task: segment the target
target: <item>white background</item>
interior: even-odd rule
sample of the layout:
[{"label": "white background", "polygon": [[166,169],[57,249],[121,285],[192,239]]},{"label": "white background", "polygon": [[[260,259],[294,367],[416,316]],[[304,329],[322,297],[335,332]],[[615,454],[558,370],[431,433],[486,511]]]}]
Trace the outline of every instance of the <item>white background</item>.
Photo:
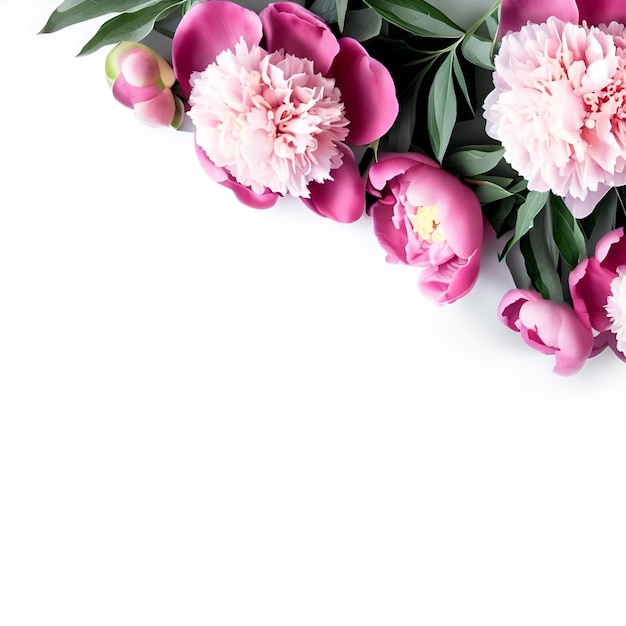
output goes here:
[{"label": "white background", "polygon": [[38,35],[56,0],[0,0],[2,197],[0,207],[0,625],[161,626],[323,626],[526,626],[623,625],[626,620],[626,464],[625,365],[608,353],[588,362],[580,374],[566,379],[552,374],[552,359],[529,349],[496,319],[496,304],[513,282],[490,248],[476,290],[453,306],[437,308],[417,292],[417,269],[386,264],[368,219],[345,226],[317,217],[297,201],[286,201],[265,212],[242,206],[200,171],[190,133],[144,127],[111,96],[103,73],[105,50],[82,59],[74,56],[97,27],[88,23],[50,35]]}]

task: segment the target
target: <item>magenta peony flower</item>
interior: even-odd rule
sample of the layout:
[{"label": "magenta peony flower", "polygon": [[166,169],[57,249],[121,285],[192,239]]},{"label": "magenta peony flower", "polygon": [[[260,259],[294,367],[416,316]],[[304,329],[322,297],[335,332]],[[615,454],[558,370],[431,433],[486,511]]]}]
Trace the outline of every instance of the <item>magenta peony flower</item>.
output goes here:
[{"label": "magenta peony flower", "polygon": [[355,39],[347,38],[337,39],[325,23],[303,7],[289,2],[270,4],[259,15],[234,3],[221,0],[209,0],[196,5],[186,13],[176,31],[173,42],[173,66],[184,96],[189,98],[189,114],[195,126],[196,150],[205,171],[218,182],[232,189],[240,201],[257,208],[271,207],[279,196],[290,195],[301,198],[308,207],[321,215],[343,222],[353,222],[363,214],[366,190],[350,145],[367,145],[387,132],[397,116],[398,104],[392,79],[387,69],[371,57]]},{"label": "magenta peony flower", "polygon": [[500,37],[511,31],[518,31],[529,22],[539,24],[547,21],[551,16],[566,22],[577,24],[585,22],[589,25],[609,24],[614,21],[620,23],[626,23],[626,3],[622,0],[550,0],[502,0],[500,9],[499,32]]},{"label": "magenta peony flower", "polygon": [[503,296],[498,308],[498,316],[503,323],[511,329],[519,332],[527,345],[545,354],[554,354],[556,361],[553,372],[565,376],[578,372],[591,354],[593,343],[593,335],[591,329],[577,314],[572,308],[563,303],[544,299],[538,292],[520,289],[512,289]]},{"label": "magenta peony flower", "polygon": [[569,279],[570,290],[574,307],[580,317],[590,325],[596,334],[595,341],[595,351],[599,352],[609,345],[621,360],[626,360],[626,240],[623,227],[607,233],[598,243],[593,257],[582,261],[570,274]]},{"label": "magenta peony flower", "polygon": [[599,27],[567,23],[555,18],[549,18],[546,23],[525,25],[519,32],[510,32],[503,38],[500,50],[495,60],[494,89],[487,97],[484,104],[487,134],[501,143],[505,149],[504,157],[528,182],[528,189],[539,191],[552,191],[563,198],[576,218],[587,216],[611,187],[626,184],[626,43],[624,26],[615,23]]},{"label": "magenta peony flower", "polygon": [[105,63],[106,74],[116,100],[125,106],[134,109],[136,116],[143,122],[152,126],[171,126],[179,129],[184,117],[184,107],[181,100],[173,94],[171,89],[176,79],[172,68],[163,57],[145,45],[133,42],[125,41],[116,45],[108,54]]},{"label": "magenta peony flower", "polygon": [[387,252],[387,261],[394,263],[400,262],[425,268],[420,277],[419,285],[425,295],[438,304],[451,303],[468,293],[476,282],[479,273],[483,226],[481,206],[475,194],[455,177],[430,158],[415,153],[397,154],[381,154],[378,161],[370,167],[368,178],[368,191],[378,198],[371,207],[375,233],[381,245]]}]

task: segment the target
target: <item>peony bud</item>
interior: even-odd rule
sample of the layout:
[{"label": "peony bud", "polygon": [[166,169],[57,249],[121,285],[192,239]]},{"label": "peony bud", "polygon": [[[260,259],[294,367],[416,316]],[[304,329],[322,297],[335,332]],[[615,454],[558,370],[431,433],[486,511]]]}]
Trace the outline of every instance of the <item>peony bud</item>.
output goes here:
[{"label": "peony bud", "polygon": [[106,75],[116,100],[125,106],[134,109],[136,116],[144,123],[151,126],[171,126],[177,130],[182,123],[184,116],[184,106],[181,100],[173,94],[172,89],[176,79],[173,70],[166,60],[153,50],[140,43],[126,41],[118,44],[109,52],[105,64]]}]

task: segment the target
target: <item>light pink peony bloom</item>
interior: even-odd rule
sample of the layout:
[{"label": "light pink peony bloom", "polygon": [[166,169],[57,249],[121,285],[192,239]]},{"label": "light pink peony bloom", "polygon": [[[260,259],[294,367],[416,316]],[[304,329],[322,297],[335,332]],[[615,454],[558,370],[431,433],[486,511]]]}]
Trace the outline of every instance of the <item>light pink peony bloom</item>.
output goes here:
[{"label": "light pink peony bloom", "polygon": [[626,50],[625,27],[616,23],[599,27],[567,23],[555,18],[549,18],[546,23],[525,25],[519,32],[510,32],[503,38],[500,50],[495,60],[494,89],[487,97],[484,104],[487,134],[501,143],[505,149],[504,157],[528,182],[528,189],[539,191],[552,191],[563,198],[575,217],[580,218],[590,214],[600,199],[611,187],[626,184]]},{"label": "light pink peony bloom", "polygon": [[106,74],[116,100],[125,106],[134,109],[137,118],[147,125],[156,126],[171,126],[179,129],[184,117],[184,106],[181,100],[173,94],[172,89],[176,79],[172,68],[162,56],[143,44],[126,41],[118,44],[108,53],[105,63]]},{"label": "light pink peony bloom", "polygon": [[429,158],[416,153],[394,154],[380,154],[379,160],[371,166],[368,176],[368,191],[377,198],[371,208],[375,233],[381,245],[387,251],[387,261],[424,267],[419,282],[422,292],[430,299],[439,304],[451,303],[467,294],[476,282],[479,273],[483,226],[481,206],[475,194],[455,177]]},{"label": "light pink peony bloom", "polygon": [[623,227],[607,233],[598,243],[593,257],[583,260],[569,275],[569,285],[575,310],[595,331],[595,353],[599,352],[609,345],[618,357],[626,361],[626,241]]},{"label": "light pink peony bloom", "polygon": [[543,299],[540,294],[534,291],[519,289],[512,289],[503,296],[498,308],[498,317],[509,328],[520,333],[525,343],[544,354],[555,355],[556,362],[553,371],[562,376],[572,375],[580,370],[591,355],[593,344],[593,335],[591,329],[577,314],[573,309],[564,303]]},{"label": "light pink peony bloom", "polygon": [[221,0],[209,0],[196,5],[186,13],[176,31],[173,42],[173,65],[183,93],[189,100],[189,114],[196,128],[197,154],[206,172],[215,180],[232,189],[240,201],[258,208],[273,206],[279,196],[290,195],[301,198],[308,207],[321,215],[343,222],[353,222],[362,215],[365,207],[365,187],[350,145],[367,145],[387,132],[397,116],[398,104],[392,79],[387,69],[371,57],[356,40],[348,38],[337,39],[326,24],[312,13],[297,4],[286,2],[271,4],[257,14],[234,3]]}]

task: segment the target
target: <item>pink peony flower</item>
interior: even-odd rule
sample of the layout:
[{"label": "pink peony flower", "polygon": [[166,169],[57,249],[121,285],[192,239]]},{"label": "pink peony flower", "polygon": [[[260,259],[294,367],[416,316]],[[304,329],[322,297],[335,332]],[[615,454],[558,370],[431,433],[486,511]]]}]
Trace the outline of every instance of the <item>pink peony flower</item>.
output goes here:
[{"label": "pink peony flower", "polygon": [[544,299],[535,291],[512,289],[503,296],[498,308],[498,316],[502,322],[512,330],[519,332],[527,345],[545,354],[555,355],[556,362],[553,371],[560,375],[567,376],[578,372],[591,354],[593,343],[593,337],[591,329],[577,314],[573,309],[563,303]]},{"label": "pink peony flower", "polygon": [[133,42],[125,41],[116,45],[108,54],[105,63],[106,74],[116,100],[125,106],[134,109],[136,115],[143,123],[153,126],[171,126],[179,129],[184,117],[184,107],[182,101],[174,95],[171,89],[176,79],[172,68],[163,57],[145,45]]},{"label": "pink peony flower", "polygon": [[221,0],[209,0],[196,5],[186,13],[176,31],[173,42],[173,65],[184,96],[189,98],[189,114],[194,124],[197,154],[206,172],[218,182],[232,189],[241,202],[259,208],[271,207],[279,196],[290,195],[301,198],[308,207],[321,215],[343,222],[355,221],[364,213],[365,187],[350,145],[367,145],[387,132],[397,116],[398,104],[392,79],[387,69],[371,57],[355,39],[347,38],[337,39],[325,23],[303,7],[289,2],[270,4],[259,15],[234,3]]},{"label": "pink peony flower", "polygon": [[626,241],[623,227],[607,233],[598,243],[593,257],[582,261],[570,274],[569,279],[570,290],[574,307],[580,317],[592,327],[595,333],[595,352],[599,352],[609,344],[617,356],[626,361]]},{"label": "pink peony flower", "polygon": [[481,206],[475,194],[455,177],[430,158],[415,153],[397,154],[380,154],[379,161],[371,166],[368,176],[368,191],[378,198],[371,207],[375,233],[381,245],[387,252],[387,261],[394,263],[400,262],[425,268],[420,277],[419,286],[427,297],[439,304],[451,303],[467,294],[476,282],[479,273],[483,225]]},{"label": "pink peony flower", "polygon": [[556,18],[548,18],[544,24],[530,23],[517,32],[510,32],[503,38],[500,50],[495,60],[494,89],[487,97],[484,104],[487,134],[501,143],[505,149],[504,157],[528,182],[528,188],[537,191],[552,191],[563,198],[575,217],[580,218],[590,214],[598,202],[611,187],[626,184],[626,43],[624,26],[616,23],[599,27],[566,23]]}]

